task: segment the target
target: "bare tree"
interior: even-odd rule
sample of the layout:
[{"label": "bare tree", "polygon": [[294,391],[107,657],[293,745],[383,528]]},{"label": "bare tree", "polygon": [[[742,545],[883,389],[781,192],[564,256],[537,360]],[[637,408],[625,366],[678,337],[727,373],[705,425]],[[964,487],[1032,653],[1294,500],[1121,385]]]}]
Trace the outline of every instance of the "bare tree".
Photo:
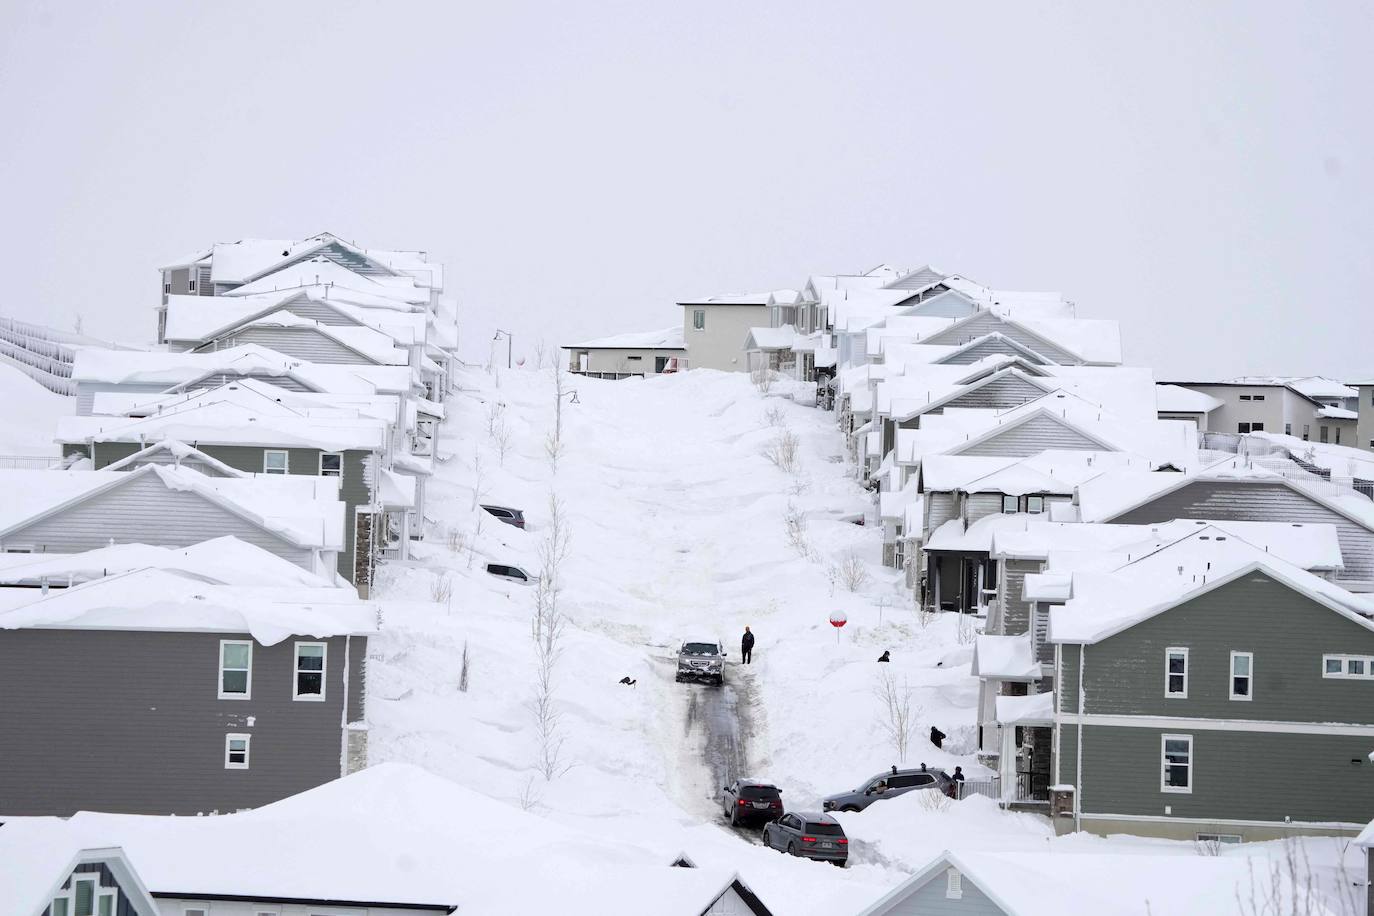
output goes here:
[{"label": "bare tree", "polygon": [[851,593],[860,591],[871,580],[867,567],[855,551],[851,550],[840,562],[833,564],[835,571],[835,578]]},{"label": "bare tree", "polygon": [[766,396],[770,393],[777,374],[765,363],[751,370],[751,381],[760,394]]},{"label": "bare tree", "polygon": [[495,400],[489,404],[485,415],[487,426],[487,430],[489,437],[494,437],[496,423],[504,415],[505,403]]},{"label": "bare tree", "polygon": [[521,810],[529,811],[536,807],[540,801],[540,794],[536,787],[535,776],[530,776],[526,780],[522,787],[518,800]]},{"label": "bare tree", "polygon": [[465,533],[456,527],[449,527],[446,532],[445,540],[449,550],[453,553],[457,554],[462,552],[466,545],[467,541],[467,537]]},{"label": "bare tree", "polygon": [[913,705],[911,688],[905,678],[899,683],[888,666],[880,666],[875,692],[879,703],[878,722],[881,729],[892,745],[900,762],[905,762],[910,743],[916,732],[917,723],[922,712],[921,707]]},{"label": "bare tree", "polygon": [[771,406],[765,411],[764,418],[766,425],[775,428],[785,426],[786,421],[783,412],[777,404]]},{"label": "bare tree", "polygon": [[556,475],[559,461],[564,453],[564,444],[562,434],[562,409],[565,397],[569,393],[565,381],[565,376],[561,366],[555,363],[552,369],[552,373],[554,381],[555,405],[555,423],[553,431],[546,437],[545,450],[550,462],[552,472]]},{"label": "bare tree", "polygon": [[956,624],[956,637],[959,645],[968,645],[973,643],[977,635],[974,614],[959,612]]},{"label": "bare tree", "polygon": [[535,694],[531,702],[538,745],[536,767],[548,781],[566,770],[562,762],[563,735],[560,726],[561,716],[556,703],[555,678],[566,620],[559,606],[561,591],[561,568],[569,547],[571,537],[562,503],[553,493],[549,495],[549,521],[539,548],[540,572],[535,591],[535,609],[531,624],[531,635],[536,651]]},{"label": "bare tree", "polygon": [[778,468],[787,473],[797,473],[800,467],[800,438],[788,428],[784,427],[779,429],[776,435],[763,450],[763,456]]},{"label": "bare tree", "polygon": [[810,558],[814,552],[810,543],[805,516],[802,510],[793,503],[789,502],[784,514],[785,532],[788,544],[803,558]]},{"label": "bare tree", "polygon": [[550,355],[546,341],[542,337],[537,340],[534,348],[535,364],[537,369],[543,369]]},{"label": "bare tree", "polygon": [[434,578],[431,582],[430,590],[431,600],[436,603],[441,603],[446,604],[450,601],[452,594],[452,584],[450,576],[446,573]]},{"label": "bare tree", "polygon": [[[1355,885],[1345,867],[1343,855],[1336,869],[1336,892],[1334,897],[1323,894],[1318,880],[1312,869],[1305,842],[1299,837],[1289,836],[1284,838],[1279,856],[1267,859],[1248,858],[1249,887],[1235,890],[1240,913],[1246,916],[1358,916],[1361,905]],[[1256,861],[1262,863],[1257,869]]]},{"label": "bare tree", "polygon": [[465,638],[461,657],[459,681],[458,688],[460,692],[467,692],[469,685],[469,679],[470,659],[468,642]]},{"label": "bare tree", "polygon": [[511,448],[511,432],[503,415],[497,420],[493,429],[492,438],[497,451],[500,465],[504,467],[504,460]]}]

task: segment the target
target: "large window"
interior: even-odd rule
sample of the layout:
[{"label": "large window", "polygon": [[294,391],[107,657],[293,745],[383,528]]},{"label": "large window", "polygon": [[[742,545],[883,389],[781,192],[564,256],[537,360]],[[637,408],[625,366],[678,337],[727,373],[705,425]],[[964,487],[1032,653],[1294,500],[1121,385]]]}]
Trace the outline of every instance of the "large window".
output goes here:
[{"label": "large window", "polygon": [[1002,513],[1014,514],[1019,511],[1019,500],[1017,496],[1005,495],[1002,498]]},{"label": "large window", "polygon": [[220,647],[219,684],[218,695],[220,699],[249,699],[251,694],[252,643],[248,641],[221,640]]},{"label": "large window", "polygon": [[327,644],[320,642],[296,642],[295,647],[295,657],[293,698],[297,700],[311,700],[322,701],[325,697],[325,681]]},{"label": "large window", "polygon": [[73,875],[68,887],[58,892],[52,899],[49,909],[51,916],[115,916],[115,908],[117,891],[112,888],[101,888],[99,874],[92,872],[81,872]]},{"label": "large window", "polygon": [[320,476],[327,477],[341,477],[343,456],[339,453],[321,453],[320,458]]},{"label": "large window", "polygon": [[1337,654],[1328,654],[1323,656],[1323,664],[1322,673],[1324,678],[1351,679],[1374,679],[1374,656],[1360,656]]},{"label": "large window", "polygon": [[1031,514],[1041,514],[1044,510],[1044,498],[1041,496],[1026,496],[1026,511]]},{"label": "large window", "polygon": [[704,330],[705,326],[706,314],[704,309],[697,309],[693,311],[693,328],[696,330]]},{"label": "large window", "polygon": [[1233,651],[1230,655],[1230,699],[1247,701],[1253,698],[1253,653]]},{"label": "large window", "polygon": [[1188,648],[1172,647],[1166,650],[1166,698],[1187,698],[1188,692]]},{"label": "large window", "polygon": [[289,453],[284,450],[269,450],[264,450],[264,473],[285,475],[289,472]]},{"label": "large window", "polygon": [[1329,443],[1329,427],[1325,425],[1319,426],[1319,441],[1322,443]]},{"label": "large window", "polygon": [[225,740],[225,769],[250,769],[250,750],[251,736],[246,734],[227,734]]},{"label": "large window", "polygon": [[1162,742],[1162,759],[1161,790],[1165,792],[1184,793],[1191,793],[1192,789],[1193,739],[1191,735],[1177,735],[1165,734],[1161,736]]}]

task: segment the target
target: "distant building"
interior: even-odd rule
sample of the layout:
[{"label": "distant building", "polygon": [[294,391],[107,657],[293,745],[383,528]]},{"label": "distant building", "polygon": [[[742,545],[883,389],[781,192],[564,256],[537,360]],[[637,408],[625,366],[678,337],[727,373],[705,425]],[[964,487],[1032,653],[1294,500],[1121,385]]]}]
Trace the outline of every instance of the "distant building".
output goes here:
[{"label": "distant building", "polygon": [[572,373],[597,378],[619,378],[652,376],[686,370],[690,366],[682,328],[674,326],[660,331],[629,333],[586,341],[561,347],[569,352],[569,368]]},{"label": "distant building", "polygon": [[771,292],[728,294],[678,302],[683,311],[683,334],[691,367],[743,372],[750,368],[745,348],[750,329],[767,323]]},{"label": "distant building", "polygon": [[1226,434],[1274,433],[1296,437],[1307,441],[1354,446],[1357,439],[1357,414],[1354,408],[1359,391],[1333,380],[1315,377],[1240,377],[1215,381],[1180,381],[1168,383],[1160,387],[1179,387],[1210,396],[1221,403],[1207,413],[1203,431]]}]

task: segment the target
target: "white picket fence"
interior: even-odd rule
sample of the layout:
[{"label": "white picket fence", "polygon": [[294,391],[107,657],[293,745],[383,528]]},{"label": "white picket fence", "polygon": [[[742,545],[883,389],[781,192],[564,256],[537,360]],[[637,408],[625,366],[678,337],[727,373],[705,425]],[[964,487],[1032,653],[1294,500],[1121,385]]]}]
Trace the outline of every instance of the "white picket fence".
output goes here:
[{"label": "white picket fence", "polygon": [[76,395],[76,386],[71,377],[76,348],[70,344],[73,336],[50,328],[0,317],[0,362],[13,366],[49,390],[61,395],[72,396]]}]

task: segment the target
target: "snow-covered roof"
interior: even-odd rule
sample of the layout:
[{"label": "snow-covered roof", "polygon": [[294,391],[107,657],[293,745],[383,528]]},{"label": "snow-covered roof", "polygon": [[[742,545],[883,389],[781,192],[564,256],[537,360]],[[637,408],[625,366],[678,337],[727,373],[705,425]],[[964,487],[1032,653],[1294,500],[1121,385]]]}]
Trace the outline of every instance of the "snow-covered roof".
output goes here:
[{"label": "snow-covered roof", "polygon": [[562,349],[661,349],[678,350],[685,349],[684,332],[680,324],[662,330],[645,332],[634,332],[594,339],[570,345],[564,345]]},{"label": "snow-covered roof", "polygon": [[0,585],[40,585],[44,580],[57,585],[85,582],[139,569],[163,569],[196,577],[210,584],[264,587],[335,587],[333,583],[261,548],[230,536],[223,536],[184,548],[171,548],[139,544],[119,544],[74,554],[34,554],[0,553]]},{"label": "snow-covered roof", "polygon": [[1001,725],[1045,726],[1054,724],[1054,709],[1055,693],[1051,692],[1035,693],[1022,696],[999,696],[995,698],[995,719]]},{"label": "snow-covered roof", "polygon": [[[1252,901],[1244,889],[1256,886],[1256,866],[1249,856],[1201,856],[1186,848],[1172,855],[1169,851],[1118,854],[1094,852],[944,852],[862,912],[858,916],[890,916],[899,904],[931,880],[941,880],[946,870],[952,867],[1008,916],[1156,916],[1162,913],[1194,913],[1212,916],[1244,916],[1252,911]],[[1274,912],[1291,912],[1313,904],[1289,876],[1265,871],[1262,877],[1265,894],[1274,894]],[[1327,916],[1327,909],[1317,908],[1313,915]]]},{"label": "snow-covered roof", "polygon": [[1194,534],[1111,571],[1073,572],[1072,596],[1063,606],[1054,608],[1050,613],[1049,638],[1053,642],[1095,643],[1213,589],[1255,571],[1262,572],[1374,632],[1374,599],[1358,596],[1214,526],[1205,526]]},{"label": "snow-covered roof", "polygon": [[[246,479],[209,477],[185,466],[180,468],[149,464],[135,471],[41,470],[0,469],[0,490],[8,494],[0,504],[0,536],[41,516],[143,477],[154,477],[170,490],[195,492],[299,545],[330,550],[343,549],[343,503],[338,499],[339,479],[299,475],[260,475]],[[111,538],[120,533],[111,530]]]},{"label": "snow-covered roof", "polygon": [[421,286],[410,276],[365,276],[323,257],[296,262],[224,293],[233,298],[323,285],[412,304],[424,304],[430,301],[429,289]]},{"label": "snow-covered roof", "polygon": [[331,297],[329,288],[313,286],[308,288],[240,297],[168,296],[165,337],[170,341],[186,341],[197,343],[213,340],[255,319],[274,314],[292,301],[305,300],[331,310],[347,320],[388,335],[400,346],[408,346],[424,341],[427,315],[402,303],[358,294],[355,298],[370,301],[363,303],[349,301],[346,291],[341,290]]},{"label": "snow-covered roof", "polygon": [[[1371,821],[1355,839],[1355,845],[1374,848],[1374,821]],[[1374,762],[1374,752],[1371,752],[1370,759]]]},{"label": "snow-covered roof", "polygon": [[684,300],[680,300],[677,304],[681,306],[706,305],[726,305],[767,306],[774,291],[770,291],[729,293]]},{"label": "snow-covered roof", "polygon": [[744,346],[745,350],[776,351],[790,349],[797,337],[796,330],[791,324],[778,327],[754,327],[749,330]]},{"label": "snow-covered roof", "polygon": [[252,473],[239,470],[228,465],[193,447],[174,439],[160,441],[139,450],[125,458],[104,466],[104,470],[121,470],[127,467],[136,466],[158,455],[165,453],[170,456],[174,465],[179,465],[184,461],[190,459],[196,464],[203,464],[214,469],[224,477],[249,477]]},{"label": "snow-covered roof", "polygon": [[1178,413],[1194,413],[1205,414],[1221,406],[1223,402],[1217,398],[1199,391],[1173,384],[1160,383],[1156,387],[1157,408],[1159,412]]},{"label": "snow-covered roof", "polygon": [[976,637],[970,673],[976,677],[1016,680],[1033,680],[1042,677],[1040,664],[1035,660],[1029,634],[1012,636],[985,635]]},{"label": "snow-covered roof", "polygon": [[117,384],[176,384],[210,372],[260,370],[283,374],[303,362],[259,345],[247,344],[205,353],[122,350],[98,348],[79,348],[75,354],[72,372],[72,380]]},{"label": "snow-covered roof", "polygon": [[1316,411],[1319,417],[1344,420],[1358,420],[1358,412],[1354,410],[1329,406],[1322,406]]},{"label": "snow-covered roof", "polygon": [[360,600],[351,590],[312,587],[305,590],[257,588],[208,584],[202,578],[176,570],[145,568],[92,580],[72,587],[42,591],[31,588],[0,588],[0,629],[45,628],[188,632],[249,633],[262,645],[273,645],[291,636],[325,637],[344,635],[364,635],[376,632],[377,604]]},{"label": "snow-covered roof", "polygon": [[0,901],[4,902],[6,916],[42,916],[50,912],[53,899],[79,864],[98,864],[110,869],[133,912],[155,914],[158,907],[121,849],[111,847],[95,848],[85,844],[77,836],[57,826],[63,823],[56,819],[42,818],[37,828],[27,825],[16,827],[17,821],[0,830],[0,861],[5,865],[0,870]]}]

